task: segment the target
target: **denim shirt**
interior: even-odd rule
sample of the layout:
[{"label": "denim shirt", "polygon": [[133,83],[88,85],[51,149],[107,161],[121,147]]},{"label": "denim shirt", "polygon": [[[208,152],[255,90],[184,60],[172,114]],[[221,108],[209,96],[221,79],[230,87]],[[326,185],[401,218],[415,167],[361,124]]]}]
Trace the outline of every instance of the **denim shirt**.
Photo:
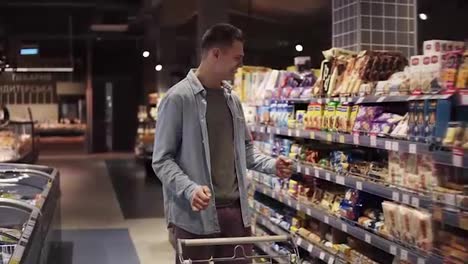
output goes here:
[{"label": "denim shirt", "polygon": [[[190,71],[185,79],[176,84],[169,90],[159,106],[158,118],[156,126],[152,166],[163,185],[164,206],[167,223],[175,225],[192,233],[202,235],[219,233],[220,229],[213,194],[207,209],[202,211],[193,211],[190,202],[195,189],[199,186],[206,185],[213,191],[210,169],[210,156],[208,134],[206,119],[206,91],[193,71]],[[231,112],[234,132],[234,142],[226,142],[226,144],[234,144],[235,154],[235,166],[239,189],[241,208],[244,225],[247,228],[250,224],[250,216],[247,198],[247,184],[246,178],[247,168],[270,174],[275,174],[275,160],[267,156],[261,154],[254,148],[251,137],[246,125],[241,103],[237,96],[231,93],[230,87],[223,87],[225,91],[226,101]]]}]

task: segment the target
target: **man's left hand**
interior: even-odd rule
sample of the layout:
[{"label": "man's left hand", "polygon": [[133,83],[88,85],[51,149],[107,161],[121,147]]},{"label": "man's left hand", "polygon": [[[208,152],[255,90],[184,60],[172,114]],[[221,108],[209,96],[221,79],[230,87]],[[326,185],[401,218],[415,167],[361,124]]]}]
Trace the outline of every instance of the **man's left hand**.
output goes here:
[{"label": "man's left hand", "polygon": [[291,177],[293,170],[293,162],[292,160],[285,157],[281,157],[281,156],[277,158],[276,163],[276,175],[281,178],[287,178]]}]

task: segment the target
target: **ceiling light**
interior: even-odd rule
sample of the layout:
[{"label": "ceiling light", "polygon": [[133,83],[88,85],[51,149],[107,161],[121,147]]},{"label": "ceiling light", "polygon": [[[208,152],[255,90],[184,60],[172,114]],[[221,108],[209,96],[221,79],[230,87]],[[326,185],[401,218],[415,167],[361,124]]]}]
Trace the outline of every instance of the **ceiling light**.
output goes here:
[{"label": "ceiling light", "polygon": [[161,71],[162,70],[162,66],[163,65],[159,64],[155,66],[155,70],[157,71]]},{"label": "ceiling light", "polygon": [[301,52],[303,51],[303,46],[299,44],[295,46],[296,51]]},{"label": "ceiling light", "polygon": [[423,13],[420,13],[419,16],[420,19],[423,20],[427,20],[428,18],[427,14]]},{"label": "ceiling light", "polygon": [[146,58],[149,57],[150,53],[149,51],[148,51],[144,51],[142,55],[144,55],[142,56]]}]

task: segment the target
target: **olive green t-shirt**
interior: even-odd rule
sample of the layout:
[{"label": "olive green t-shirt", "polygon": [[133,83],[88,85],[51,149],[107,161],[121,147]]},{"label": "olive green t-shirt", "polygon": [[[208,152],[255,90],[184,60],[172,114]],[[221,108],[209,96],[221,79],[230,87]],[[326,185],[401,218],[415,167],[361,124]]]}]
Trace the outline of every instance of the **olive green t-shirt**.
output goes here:
[{"label": "olive green t-shirt", "polygon": [[239,192],[235,169],[234,136],[233,119],[224,94],[224,89],[220,88],[206,88],[207,94],[207,123],[209,143],[211,167],[211,174],[214,190],[214,194],[217,206],[228,205],[239,198]]}]

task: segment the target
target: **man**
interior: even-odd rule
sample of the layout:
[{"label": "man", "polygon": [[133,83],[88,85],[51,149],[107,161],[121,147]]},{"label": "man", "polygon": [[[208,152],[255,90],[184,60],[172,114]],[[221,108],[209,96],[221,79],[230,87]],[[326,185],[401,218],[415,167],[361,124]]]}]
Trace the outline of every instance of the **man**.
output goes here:
[{"label": "man", "polygon": [[[209,29],[203,36],[201,48],[201,63],[196,71],[190,71],[187,77],[170,89],[161,103],[158,116],[153,156],[153,167],[156,175],[162,180],[165,204],[165,213],[169,226],[173,227],[175,239],[184,239],[250,236],[250,218],[247,199],[246,169],[251,169],[285,178],[290,177],[292,162],[284,158],[273,159],[258,153],[255,149],[245,123],[244,115],[240,101],[222,81],[232,80],[238,68],[243,64],[243,38],[241,30],[229,24],[218,24]],[[184,258],[195,260],[213,257],[232,257],[235,249],[231,246],[218,246],[216,247],[186,247],[183,252]],[[245,254],[250,254],[248,246]]]}]

